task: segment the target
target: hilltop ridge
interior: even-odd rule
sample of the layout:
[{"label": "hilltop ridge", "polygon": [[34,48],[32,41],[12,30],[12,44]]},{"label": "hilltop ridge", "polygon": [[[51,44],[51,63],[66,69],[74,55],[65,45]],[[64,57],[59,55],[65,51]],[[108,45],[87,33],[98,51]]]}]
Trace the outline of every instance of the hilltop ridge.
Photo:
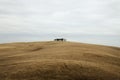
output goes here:
[{"label": "hilltop ridge", "polygon": [[0,79],[5,80],[120,80],[120,49],[119,47],[115,47],[98,45],[88,44],[72,42],[65,42],[53,41],[49,41],[47,42],[36,42],[18,43],[0,44]]}]

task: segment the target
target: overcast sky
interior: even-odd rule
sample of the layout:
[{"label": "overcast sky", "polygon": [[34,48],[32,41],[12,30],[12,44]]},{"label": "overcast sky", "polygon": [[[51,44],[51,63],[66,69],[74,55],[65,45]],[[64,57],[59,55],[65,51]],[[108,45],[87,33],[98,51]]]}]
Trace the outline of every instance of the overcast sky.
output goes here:
[{"label": "overcast sky", "polygon": [[[120,42],[119,44],[120,38],[120,0],[0,0],[0,43],[6,42],[23,41],[27,40],[28,41],[33,41],[38,40],[36,41],[43,40],[48,40],[57,37],[65,37],[75,41],[84,42],[88,42],[104,44],[107,43],[107,45],[111,45],[120,46]],[[90,39],[90,38],[94,38],[95,39]]]}]

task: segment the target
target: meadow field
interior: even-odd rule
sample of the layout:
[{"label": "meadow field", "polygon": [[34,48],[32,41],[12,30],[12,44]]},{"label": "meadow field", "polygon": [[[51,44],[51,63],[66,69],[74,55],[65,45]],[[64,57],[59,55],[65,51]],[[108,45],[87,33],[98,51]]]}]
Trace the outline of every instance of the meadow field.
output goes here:
[{"label": "meadow field", "polygon": [[71,42],[49,41],[47,42],[30,42],[12,43],[0,44],[0,80],[120,80],[120,49],[119,47],[115,47],[99,45],[87,44],[83,43]]}]

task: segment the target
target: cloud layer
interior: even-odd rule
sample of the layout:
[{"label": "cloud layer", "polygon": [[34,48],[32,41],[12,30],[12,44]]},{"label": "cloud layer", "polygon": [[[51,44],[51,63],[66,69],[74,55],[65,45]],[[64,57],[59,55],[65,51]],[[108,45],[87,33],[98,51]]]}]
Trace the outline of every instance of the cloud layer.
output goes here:
[{"label": "cloud layer", "polygon": [[7,0],[0,0],[0,35],[5,34],[24,34],[43,34],[61,34],[65,35],[66,34],[74,34],[99,35],[103,35],[120,36],[120,11],[120,0],[11,0],[13,1]]}]

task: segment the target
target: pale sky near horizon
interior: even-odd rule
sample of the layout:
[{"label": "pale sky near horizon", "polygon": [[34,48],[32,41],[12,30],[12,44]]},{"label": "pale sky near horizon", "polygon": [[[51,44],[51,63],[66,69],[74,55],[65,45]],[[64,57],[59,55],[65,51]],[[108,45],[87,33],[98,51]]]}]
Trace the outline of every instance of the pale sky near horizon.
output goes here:
[{"label": "pale sky near horizon", "polygon": [[81,42],[95,43],[108,45],[115,46],[120,46],[120,0],[0,0],[0,43],[12,42],[21,41],[30,41],[49,40],[58,37],[64,37],[69,39],[70,40]]}]

